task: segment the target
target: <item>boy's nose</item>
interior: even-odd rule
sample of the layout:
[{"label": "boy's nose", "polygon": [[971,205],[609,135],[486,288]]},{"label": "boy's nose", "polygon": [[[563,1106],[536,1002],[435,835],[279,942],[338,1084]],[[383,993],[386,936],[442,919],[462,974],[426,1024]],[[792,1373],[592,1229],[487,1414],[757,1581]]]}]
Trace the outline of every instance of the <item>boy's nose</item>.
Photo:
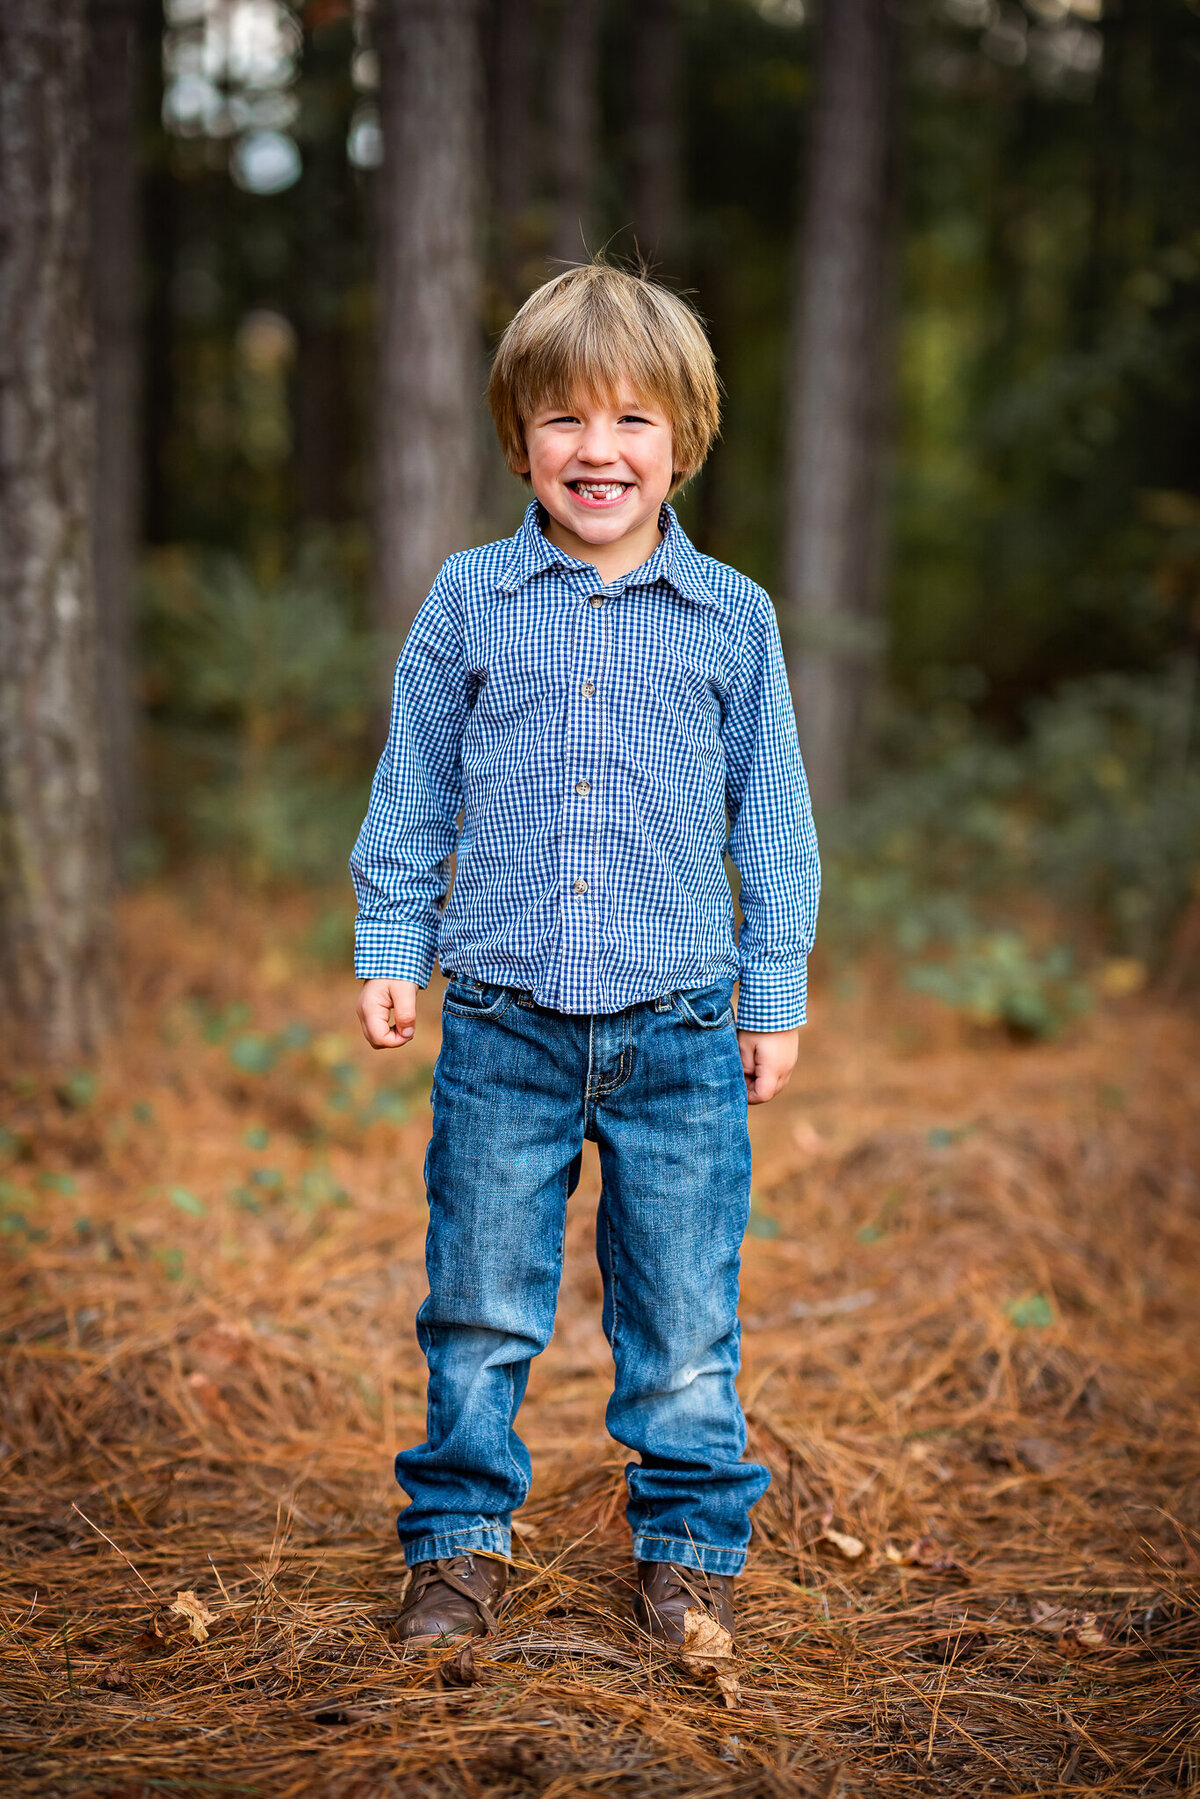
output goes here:
[{"label": "boy's nose", "polygon": [[604,464],[613,462],[619,459],[619,449],[612,429],[604,425],[590,425],[585,431],[580,441],[577,452],[579,459],[592,464]]}]

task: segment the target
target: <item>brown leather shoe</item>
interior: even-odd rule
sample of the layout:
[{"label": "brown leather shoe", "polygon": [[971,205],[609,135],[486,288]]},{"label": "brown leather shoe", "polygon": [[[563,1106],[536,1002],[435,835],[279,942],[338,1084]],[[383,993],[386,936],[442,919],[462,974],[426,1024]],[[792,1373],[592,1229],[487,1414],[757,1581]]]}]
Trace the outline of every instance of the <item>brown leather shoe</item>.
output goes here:
[{"label": "brown leather shoe", "polygon": [[636,1621],[659,1643],[674,1648],[683,1642],[685,1613],[690,1608],[702,1609],[733,1635],[735,1631],[733,1596],[734,1577],[708,1573],[673,1563],[640,1561],[637,1565],[638,1593],[633,1606]]},{"label": "brown leather shoe", "polygon": [[494,1557],[465,1553],[456,1556],[422,1562],[413,1569],[411,1582],[397,1620],[397,1638],[406,1646],[424,1648],[487,1635],[497,1628],[496,1609],[506,1589],[509,1564]]}]

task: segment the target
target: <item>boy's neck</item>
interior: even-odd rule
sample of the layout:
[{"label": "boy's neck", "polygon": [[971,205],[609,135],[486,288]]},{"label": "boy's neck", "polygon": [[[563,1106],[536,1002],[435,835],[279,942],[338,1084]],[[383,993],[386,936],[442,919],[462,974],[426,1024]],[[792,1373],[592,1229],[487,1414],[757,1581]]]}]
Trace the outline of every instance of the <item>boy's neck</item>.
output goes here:
[{"label": "boy's neck", "polygon": [[542,530],[549,542],[575,559],[591,563],[596,569],[602,584],[606,585],[632,572],[648,560],[663,538],[656,516],[613,542],[606,544],[590,544],[558,521],[542,507]]}]

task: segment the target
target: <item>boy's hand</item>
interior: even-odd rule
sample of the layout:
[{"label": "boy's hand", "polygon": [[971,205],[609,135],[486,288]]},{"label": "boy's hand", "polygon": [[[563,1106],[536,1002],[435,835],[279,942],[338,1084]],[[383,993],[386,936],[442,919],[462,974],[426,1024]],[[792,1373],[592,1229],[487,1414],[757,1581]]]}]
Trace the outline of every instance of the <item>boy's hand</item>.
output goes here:
[{"label": "boy's hand", "polygon": [[799,1028],[787,1031],[763,1033],[738,1031],[738,1042],[746,1083],[748,1104],[764,1103],[771,1100],[787,1083],[798,1055]]},{"label": "boy's hand", "polygon": [[[373,978],[363,983],[356,1012],[365,1038],[372,1047],[379,1049],[404,1046],[414,1037],[417,985],[411,981],[388,978]],[[394,1021],[389,1023],[389,1013]]]}]

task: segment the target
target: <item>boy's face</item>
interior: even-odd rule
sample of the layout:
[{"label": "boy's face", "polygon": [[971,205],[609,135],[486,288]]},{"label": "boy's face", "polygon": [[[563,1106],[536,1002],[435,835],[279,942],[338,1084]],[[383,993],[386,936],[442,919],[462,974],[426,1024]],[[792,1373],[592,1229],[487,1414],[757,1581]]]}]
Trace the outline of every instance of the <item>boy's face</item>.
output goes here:
[{"label": "boy's face", "polygon": [[576,396],[568,407],[547,405],[537,411],[526,424],[527,471],[536,497],[567,536],[594,548],[615,545],[625,538],[648,541],[647,556],[658,538],[658,513],[671,488],[673,475],[672,434],[667,416],[658,406],[645,404],[623,383],[612,400]]}]

